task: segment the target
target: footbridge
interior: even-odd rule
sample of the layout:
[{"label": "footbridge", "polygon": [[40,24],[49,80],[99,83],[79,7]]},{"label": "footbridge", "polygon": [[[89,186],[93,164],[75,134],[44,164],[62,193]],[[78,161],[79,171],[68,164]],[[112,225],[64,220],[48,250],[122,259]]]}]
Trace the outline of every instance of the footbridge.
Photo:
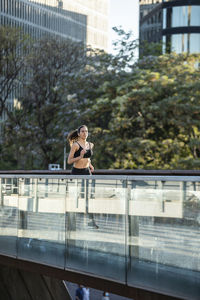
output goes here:
[{"label": "footbridge", "polygon": [[200,171],[108,171],[100,170],[91,176],[71,176],[68,171],[0,171],[0,289],[3,300],[71,299],[64,281],[69,281],[128,297],[135,300],[164,300],[177,299],[200,300]]}]

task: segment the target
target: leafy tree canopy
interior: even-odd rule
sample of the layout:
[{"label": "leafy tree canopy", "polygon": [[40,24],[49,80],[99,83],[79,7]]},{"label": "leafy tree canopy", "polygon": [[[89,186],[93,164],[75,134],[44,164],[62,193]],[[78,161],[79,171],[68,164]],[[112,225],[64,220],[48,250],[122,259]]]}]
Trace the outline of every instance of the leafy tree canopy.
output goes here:
[{"label": "leafy tree canopy", "polygon": [[[62,163],[63,157],[63,150],[68,132],[82,124],[88,125],[90,133],[89,139],[95,144],[94,164],[96,168],[123,168],[168,169],[194,169],[199,168],[200,144],[200,99],[199,66],[200,54],[168,54],[160,55],[155,51],[136,59],[135,52],[137,41],[131,40],[131,33],[126,34],[122,29],[117,29],[120,38],[115,44],[117,51],[115,57],[100,50],[95,50],[70,40],[44,39],[34,44],[31,51],[24,61],[27,69],[27,75],[23,81],[23,93],[20,99],[21,106],[14,110],[5,127],[5,133],[1,147],[1,167],[12,168],[47,168],[49,163]],[[144,49],[143,53],[150,53]]]}]

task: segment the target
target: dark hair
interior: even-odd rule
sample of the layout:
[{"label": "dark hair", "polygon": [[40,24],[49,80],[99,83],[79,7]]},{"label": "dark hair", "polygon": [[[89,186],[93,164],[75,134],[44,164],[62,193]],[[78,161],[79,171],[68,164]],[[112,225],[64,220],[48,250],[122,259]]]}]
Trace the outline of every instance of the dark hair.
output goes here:
[{"label": "dark hair", "polygon": [[80,132],[81,128],[86,127],[87,129],[87,126],[86,125],[82,125],[77,128],[79,129],[76,129],[69,133],[67,138],[69,142],[70,146],[76,141],[77,141],[78,137],[79,137],[78,135]]}]

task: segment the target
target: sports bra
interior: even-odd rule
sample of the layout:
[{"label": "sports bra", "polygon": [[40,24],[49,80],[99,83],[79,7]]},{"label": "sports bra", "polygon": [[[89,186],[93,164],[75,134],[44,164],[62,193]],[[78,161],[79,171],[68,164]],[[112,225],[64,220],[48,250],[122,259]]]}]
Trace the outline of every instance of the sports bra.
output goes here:
[{"label": "sports bra", "polygon": [[[88,149],[86,149],[86,153],[84,154],[83,158],[90,158],[93,154],[93,152],[90,146],[90,142],[89,145],[90,148]],[[74,158],[79,157],[80,156],[80,152],[84,149],[83,148],[78,142],[75,142],[79,145],[79,149],[74,153]]]}]

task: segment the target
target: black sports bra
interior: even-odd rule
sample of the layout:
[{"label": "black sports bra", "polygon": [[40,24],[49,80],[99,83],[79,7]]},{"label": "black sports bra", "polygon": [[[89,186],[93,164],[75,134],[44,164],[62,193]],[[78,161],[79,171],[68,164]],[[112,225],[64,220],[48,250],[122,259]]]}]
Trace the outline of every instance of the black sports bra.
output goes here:
[{"label": "black sports bra", "polygon": [[[83,158],[90,158],[93,154],[93,152],[90,146],[90,142],[89,145],[90,148],[88,149],[86,149],[86,153],[84,154]],[[80,156],[80,152],[84,149],[83,148],[77,141],[78,146],[79,144],[79,148],[74,154],[74,158],[79,157]]]}]

